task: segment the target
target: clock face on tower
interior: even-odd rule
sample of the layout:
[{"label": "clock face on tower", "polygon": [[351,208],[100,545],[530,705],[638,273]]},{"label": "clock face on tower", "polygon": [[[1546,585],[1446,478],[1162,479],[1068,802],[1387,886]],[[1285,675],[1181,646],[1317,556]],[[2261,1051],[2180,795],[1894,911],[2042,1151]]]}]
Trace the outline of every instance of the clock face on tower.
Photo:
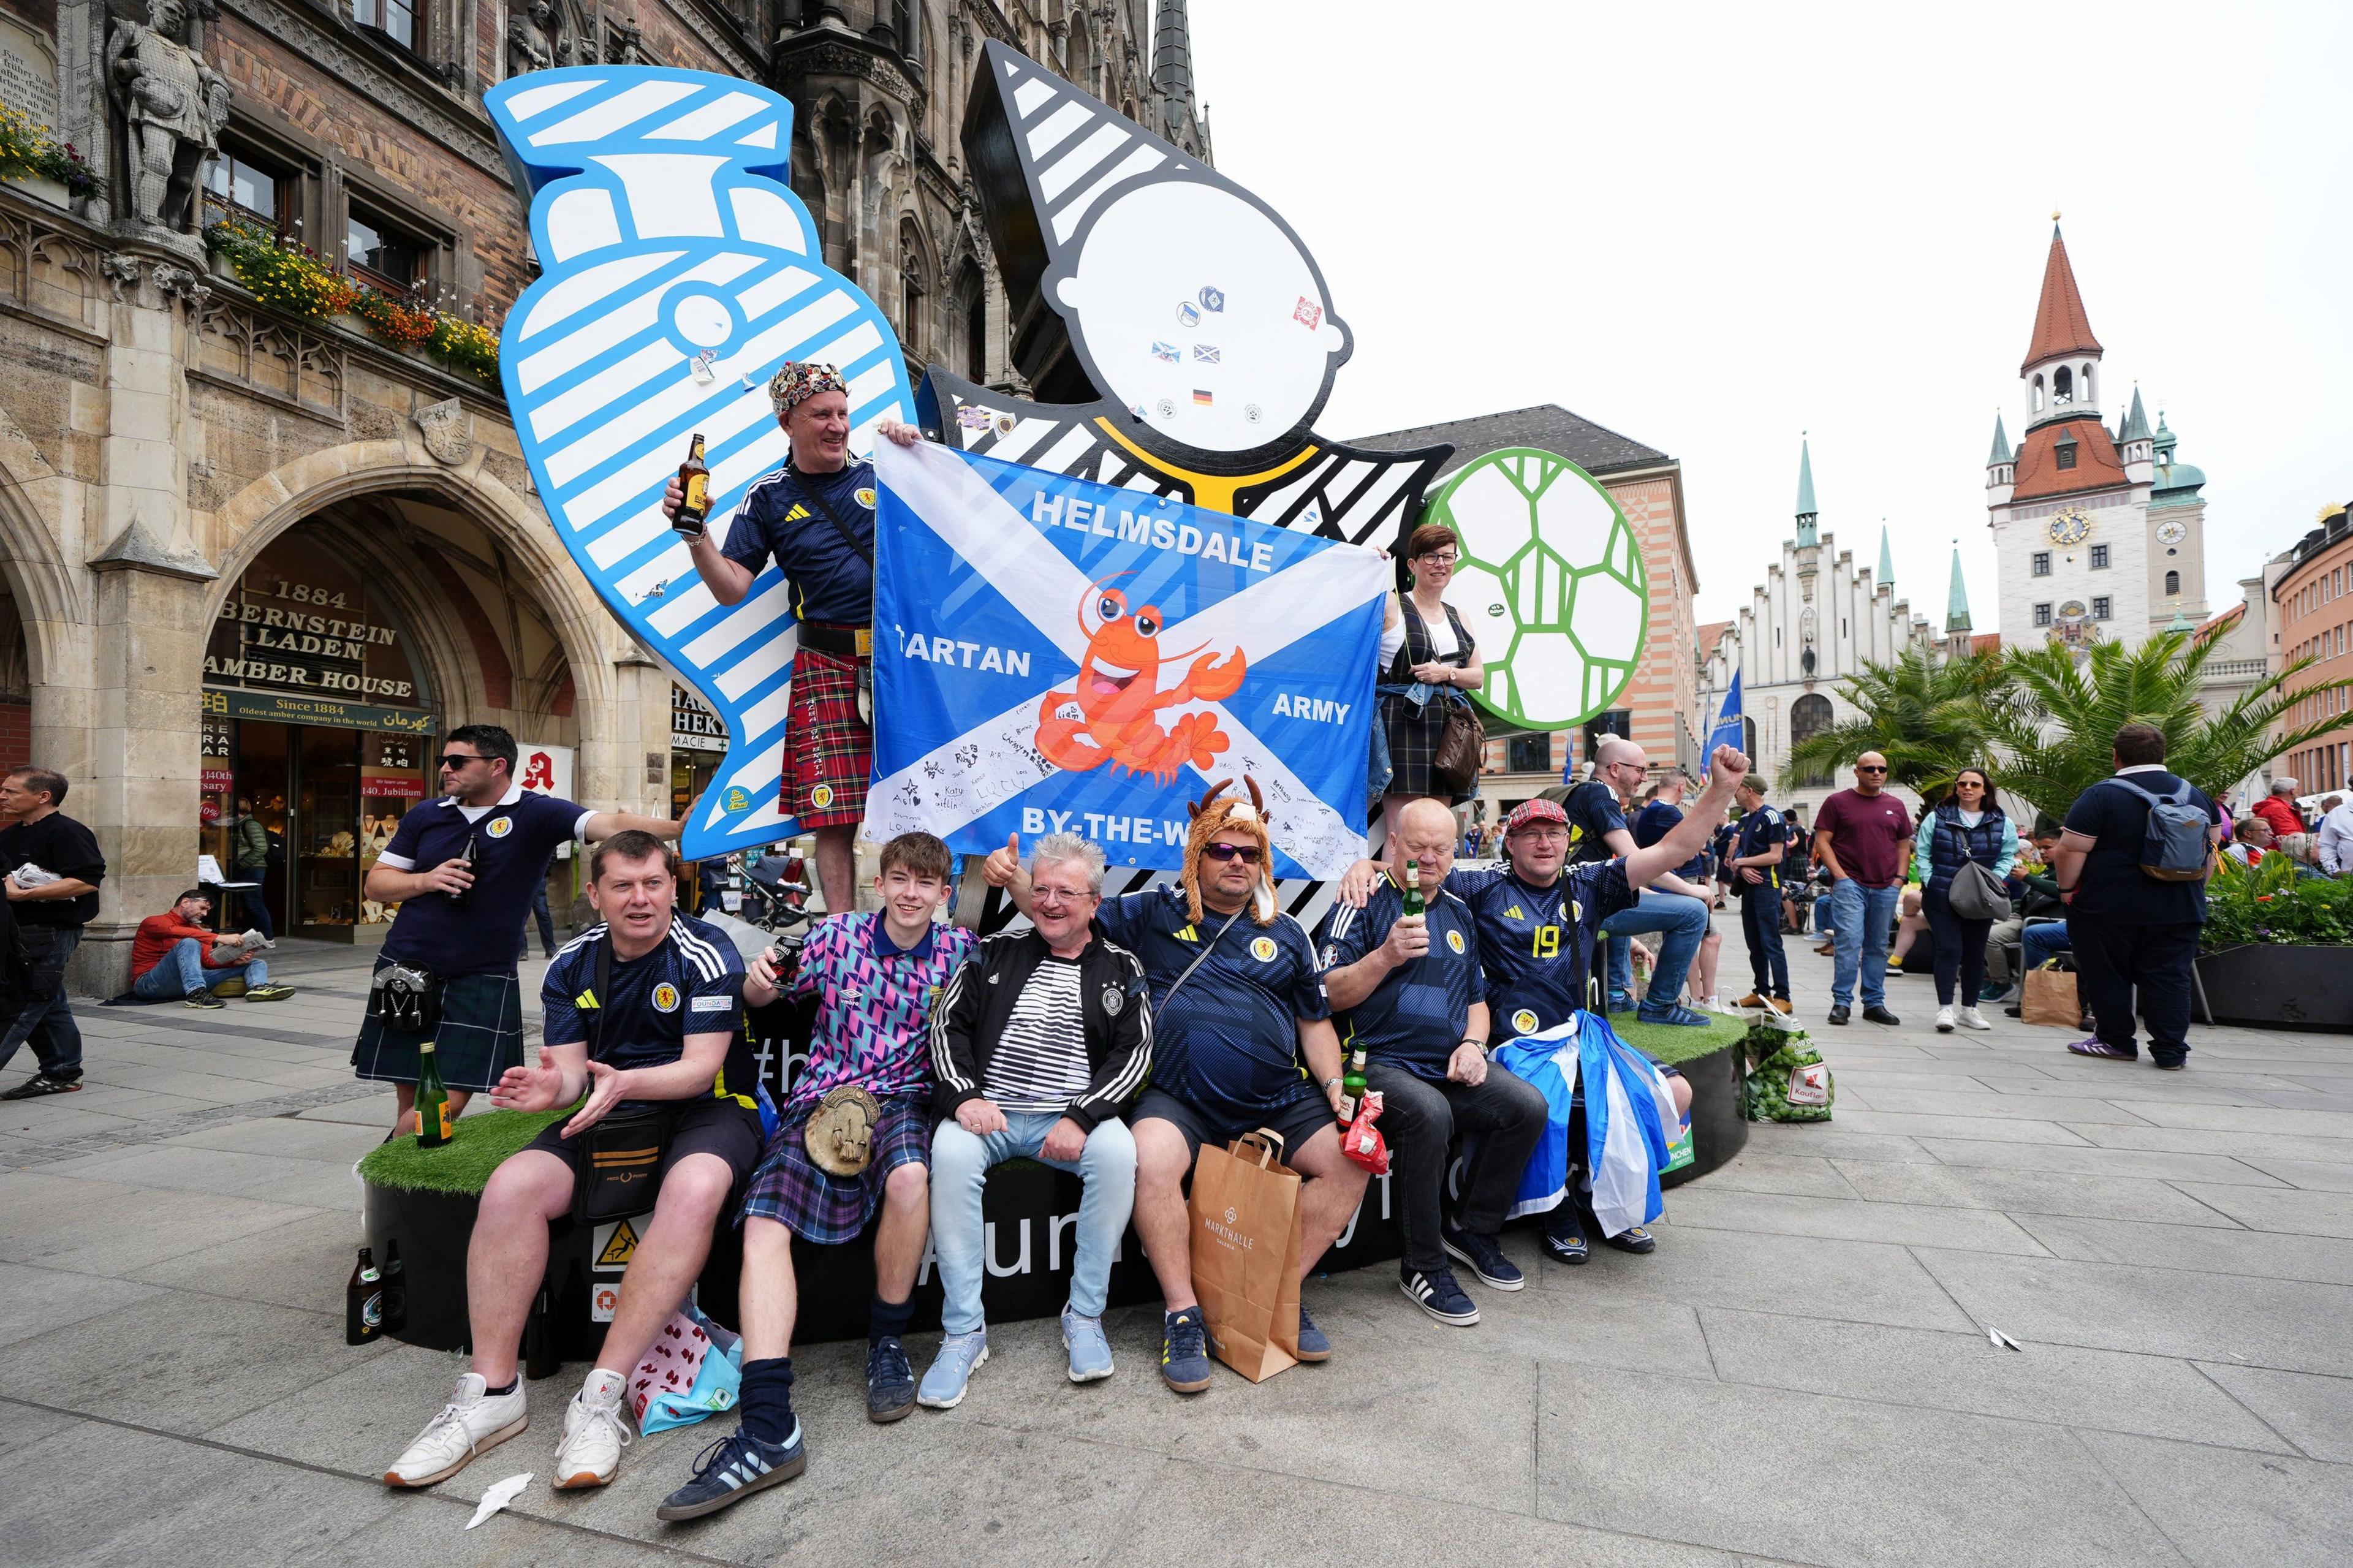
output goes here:
[{"label": "clock face on tower", "polygon": [[2091,531],[2091,521],[2082,511],[2072,508],[2056,512],[2048,523],[2048,535],[2052,542],[2063,545],[2071,545],[2082,542]]},{"label": "clock face on tower", "polygon": [[2178,519],[2166,521],[2157,528],[2155,536],[2158,542],[2167,545],[2178,545],[2187,537],[2187,526]]}]

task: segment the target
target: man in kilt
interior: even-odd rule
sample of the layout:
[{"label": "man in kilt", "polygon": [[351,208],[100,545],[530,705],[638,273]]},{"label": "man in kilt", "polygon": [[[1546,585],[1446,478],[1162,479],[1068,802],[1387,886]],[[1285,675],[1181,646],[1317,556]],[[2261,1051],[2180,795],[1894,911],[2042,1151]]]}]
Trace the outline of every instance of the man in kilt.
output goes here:
[{"label": "man in kilt", "polygon": [[[680,825],[628,813],[592,811],[557,797],[524,792],[513,779],[518,746],[509,731],[496,725],[467,725],[452,731],[438,759],[442,798],[407,813],[365,878],[365,897],[400,907],[377,958],[369,1003],[352,1058],[357,1077],[395,1084],[397,1097],[395,1132],[410,1127],[422,1044],[431,1041],[454,1119],[473,1093],[493,1089],[505,1071],[522,1063],[522,1030],[518,973],[531,900],[556,846],[573,838],[592,846],[628,829],[674,841]],[[397,1026],[384,1016],[385,973],[395,966],[421,973],[438,1013],[420,1028]]]},{"label": "man in kilt", "polygon": [[[744,1353],[739,1432],[712,1447],[657,1512],[668,1521],[697,1518],[802,1472],[807,1452],[791,1403],[791,1343],[798,1297],[791,1248],[795,1236],[814,1246],[852,1243],[874,1225],[875,1293],[871,1302],[866,1413],[874,1423],[897,1421],[913,1407],[917,1389],[902,1340],[912,1318],[912,1293],[925,1249],[930,1216],[928,1163],[934,1123],[929,1019],[944,987],[977,942],[970,930],[934,922],[951,889],[951,857],[945,844],[929,834],[911,833],[892,839],[881,851],[880,912],[836,914],[816,925],[790,971],[780,974],[769,953],[754,960],[744,983],[744,1000],[757,1008],[783,995],[817,1001],[807,1066],[797,1078],[744,1200],[741,1294]],[[850,1142],[866,1134],[864,1167],[848,1174],[823,1167],[809,1147],[812,1132],[835,1166],[843,1163],[828,1133],[846,1116]]]},{"label": "man in kilt", "polygon": [[[789,443],[787,462],[749,485],[723,542],[694,522],[684,527],[696,572],[719,605],[731,607],[744,599],[771,557],[791,584],[791,608],[798,625],[780,793],[780,810],[816,837],[818,879],[828,912],[854,908],[854,832],[863,817],[872,745],[871,717],[860,711],[859,688],[871,661],[876,481],[871,463],[849,458],[850,405],[847,384],[836,367],[817,363],[786,363],[769,384],[772,402]],[[916,427],[885,419],[879,433],[906,447],[922,438]],[[684,491],[674,476],[665,491],[664,512],[676,527]]]}]

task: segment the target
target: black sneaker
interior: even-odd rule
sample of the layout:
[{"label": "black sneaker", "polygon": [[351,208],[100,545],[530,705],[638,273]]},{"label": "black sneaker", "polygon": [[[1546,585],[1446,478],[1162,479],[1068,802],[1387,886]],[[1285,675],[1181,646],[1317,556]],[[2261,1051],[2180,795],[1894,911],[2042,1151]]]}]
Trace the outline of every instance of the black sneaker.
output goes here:
[{"label": "black sneaker", "polygon": [[657,1518],[669,1522],[700,1518],[724,1508],[752,1493],[799,1476],[807,1466],[807,1454],[797,1420],[786,1443],[769,1445],[740,1430],[710,1445],[695,1460],[691,1480],[670,1494],[657,1509]]},{"label": "black sneaker", "polygon": [[1427,1274],[1407,1268],[1401,1274],[1400,1289],[1434,1320],[1453,1326],[1472,1326],[1480,1321],[1479,1310],[1454,1279],[1450,1269],[1442,1268]]},{"label": "black sneaker", "polygon": [[1619,1250],[1638,1255],[1648,1254],[1655,1250],[1656,1239],[1644,1226],[1637,1226],[1613,1236],[1608,1236],[1603,1238],[1606,1244]]},{"label": "black sneaker", "polygon": [[1894,1026],[1900,1024],[1900,1018],[1883,1005],[1872,1005],[1865,1007],[1862,1016],[1866,1021],[1884,1026]]},{"label": "black sneaker", "polygon": [[1828,1023],[1834,1026],[1847,1026],[1850,1021],[1850,1008],[1848,1005],[1840,1004],[1832,1005],[1828,1014]]},{"label": "black sneaker", "polygon": [[192,1009],[206,1010],[216,1010],[226,1006],[226,1002],[207,988],[200,987],[188,993],[185,999],[185,1005]]},{"label": "black sneaker", "polygon": [[871,1342],[866,1368],[867,1412],[871,1422],[884,1424],[902,1419],[915,1405],[916,1384],[907,1355],[899,1339],[891,1335]]},{"label": "black sneaker", "polygon": [[1554,1259],[1566,1265],[1583,1265],[1589,1259],[1589,1247],[1582,1217],[1573,1204],[1564,1203],[1554,1214],[1544,1232],[1544,1247]]},{"label": "black sneaker", "polygon": [[1204,1323],[1198,1305],[1164,1315],[1164,1352],[1160,1369],[1165,1382],[1174,1391],[1186,1394],[1198,1393],[1207,1388],[1212,1376],[1207,1352]]},{"label": "black sneaker", "polygon": [[50,1076],[45,1072],[37,1072],[31,1079],[0,1094],[0,1100],[20,1100],[58,1094],[79,1091],[83,1086],[79,1076],[69,1079]]},{"label": "black sneaker", "polygon": [[1450,1224],[1441,1224],[1440,1241],[1446,1253],[1467,1266],[1482,1283],[1500,1290],[1515,1291],[1525,1288],[1525,1273],[1507,1258],[1493,1237],[1470,1233]]},{"label": "black sneaker", "polygon": [[1328,1338],[1313,1321],[1303,1304],[1301,1308],[1298,1336],[1299,1360],[1303,1363],[1320,1363],[1329,1359],[1332,1352]]}]

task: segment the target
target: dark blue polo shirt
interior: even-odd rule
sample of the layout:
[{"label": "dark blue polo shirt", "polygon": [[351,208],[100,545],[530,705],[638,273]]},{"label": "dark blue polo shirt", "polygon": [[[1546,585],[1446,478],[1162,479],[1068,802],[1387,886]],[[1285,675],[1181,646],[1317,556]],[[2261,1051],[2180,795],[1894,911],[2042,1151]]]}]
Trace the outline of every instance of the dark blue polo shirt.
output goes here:
[{"label": "dark blue polo shirt", "polygon": [[[1746,814],[1736,825],[1733,858],[1737,858],[1757,855],[1788,842],[1788,828],[1777,808],[1762,804],[1756,811]],[[1780,885],[1780,861],[1753,868],[1763,875],[1767,885],[1777,888]],[[1744,889],[1753,887],[1739,871],[1733,871],[1731,878],[1734,888]]]},{"label": "dark blue polo shirt", "polygon": [[1154,1001],[1152,1087],[1175,1096],[1224,1123],[1240,1121],[1321,1096],[1302,1065],[1298,1047],[1298,1021],[1327,1018],[1330,1011],[1314,945],[1298,921],[1285,913],[1261,927],[1246,909],[1224,931],[1206,959],[1170,999],[1169,990],[1228,920],[1209,910],[1198,926],[1189,920],[1182,889],[1165,885],[1108,899],[1100,904],[1093,926],[1104,938],[1135,953],[1144,964]]},{"label": "dark blue polo shirt", "polygon": [[[791,583],[793,613],[799,618],[863,626],[871,624],[875,586],[870,560],[874,548],[876,482],[871,462],[853,462],[833,474],[807,474],[786,465],[754,481],[739,506],[722,553],[757,574],[772,556]],[[813,493],[865,548],[862,557],[808,498]]]},{"label": "dark blue polo shirt", "polygon": [[[2134,792],[2104,780],[2084,792],[2067,810],[2064,830],[2095,840],[2083,864],[2069,912],[2119,925],[2202,923],[2206,917],[2206,886],[2201,881],[2168,881],[2151,877],[2140,868],[2149,805]],[[2127,774],[2130,783],[2155,795],[2174,797],[2203,811],[2211,822],[2219,824],[2221,816],[2211,799],[2196,788],[2159,767]]]},{"label": "dark blue polo shirt", "polygon": [[[1656,844],[1684,819],[1684,812],[1679,807],[1663,801],[1652,801],[1638,814],[1631,826],[1631,835],[1638,847],[1647,847]],[[1707,875],[1707,852],[1704,849],[1674,869],[1674,875],[1694,882],[1704,880]]]},{"label": "dark blue polo shirt", "polygon": [[462,855],[470,839],[477,846],[473,884],[465,908],[452,907],[448,895],[434,890],[403,900],[381,950],[386,957],[442,975],[512,973],[524,950],[522,929],[554,847],[577,837],[593,813],[573,802],[515,788],[493,806],[461,807],[448,795],[406,811],[377,863],[402,871],[428,870]]},{"label": "dark blue polo shirt", "polygon": [[[1469,1033],[1469,1007],[1483,999],[1478,932],[1471,910],[1461,899],[1442,890],[1425,910],[1430,944],[1422,957],[1390,971],[1366,999],[1339,1017],[1343,1049],[1359,1049],[1431,1081],[1445,1079],[1451,1057]],[[1361,910],[1336,903],[1327,914],[1319,934],[1326,971],[1355,963],[1381,944],[1403,912],[1403,892],[1393,879],[1384,878]]]},{"label": "dark blue polo shirt", "polygon": [[717,927],[674,912],[670,932],[653,951],[633,961],[612,957],[607,994],[596,992],[597,950],[607,939],[607,927],[599,922],[560,950],[543,980],[543,1039],[551,1046],[586,1042],[594,1029],[593,1058],[620,1068],[659,1067],[681,1059],[686,1036],[726,1032],[731,1037],[727,1058],[712,1093],[721,1097],[738,1097],[754,1109],[755,1068],[743,1023],[742,991],[744,966],[732,942]]},{"label": "dark blue polo shirt", "polygon": [[1566,868],[1550,888],[1533,888],[1504,868],[1452,871],[1445,888],[1469,906],[1476,924],[1493,1041],[1556,1026],[1585,1005],[1587,984],[1599,926],[1610,915],[1637,903],[1637,895],[1626,883],[1621,858]]},{"label": "dark blue polo shirt", "polygon": [[1629,826],[1615,791],[1603,781],[1594,780],[1575,787],[1562,804],[1571,833],[1567,861],[1571,866],[1596,863],[1614,858],[1618,853],[1607,844],[1606,834]]}]

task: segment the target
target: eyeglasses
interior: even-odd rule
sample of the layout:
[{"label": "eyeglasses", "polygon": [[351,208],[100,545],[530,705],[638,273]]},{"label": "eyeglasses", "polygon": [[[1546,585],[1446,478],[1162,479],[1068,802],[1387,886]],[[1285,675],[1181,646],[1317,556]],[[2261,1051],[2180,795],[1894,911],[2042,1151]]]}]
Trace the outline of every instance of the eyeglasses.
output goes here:
[{"label": "eyeglasses", "polygon": [[1051,905],[1094,899],[1097,895],[1088,889],[1067,890],[1043,886],[1032,886],[1032,903]]},{"label": "eyeglasses", "polygon": [[1419,557],[1421,561],[1439,566],[1451,567],[1458,563],[1460,555],[1451,552],[1446,552]]},{"label": "eyeglasses", "polygon": [[1888,770],[1885,764],[1873,765],[1864,764],[1858,764],[1856,771],[1860,773],[1885,773]]},{"label": "eyeglasses", "polygon": [[438,765],[442,770],[461,771],[468,764],[485,760],[478,755],[453,753],[445,753],[438,759]]},{"label": "eyeglasses", "polygon": [[1261,852],[1257,847],[1219,843],[1211,843],[1205,846],[1203,852],[1208,858],[1222,862],[1240,858],[1245,865],[1256,865],[1261,858]]}]

